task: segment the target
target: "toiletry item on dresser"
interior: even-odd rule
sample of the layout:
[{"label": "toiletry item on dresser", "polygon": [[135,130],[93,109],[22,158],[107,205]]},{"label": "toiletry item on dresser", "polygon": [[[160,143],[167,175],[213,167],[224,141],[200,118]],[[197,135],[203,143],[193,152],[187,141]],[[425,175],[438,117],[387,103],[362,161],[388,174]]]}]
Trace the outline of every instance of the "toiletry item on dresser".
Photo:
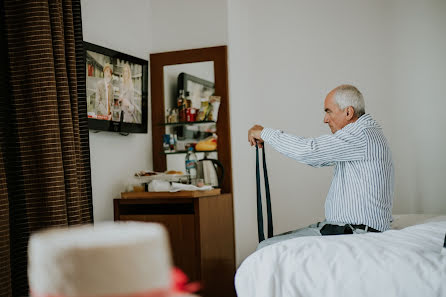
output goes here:
[{"label": "toiletry item on dresser", "polygon": [[199,112],[197,117],[197,121],[205,121],[208,114],[210,110],[209,107],[210,107],[209,102],[210,101],[206,98],[202,98],[201,100],[201,104]]},{"label": "toiletry item on dresser", "polygon": [[194,122],[196,121],[197,109],[193,108],[188,108],[187,111],[187,122]]},{"label": "toiletry item on dresser", "polygon": [[168,122],[173,123],[177,123],[178,121],[178,110],[177,108],[173,108],[170,115],[170,121]]},{"label": "toiletry item on dresser", "polygon": [[207,120],[217,122],[218,117],[218,113],[221,100],[221,97],[219,96],[210,96],[209,102],[211,107],[210,111],[208,115]]},{"label": "toiletry item on dresser", "polygon": [[168,134],[164,134],[163,137],[163,150],[166,152],[170,151],[170,135]]}]

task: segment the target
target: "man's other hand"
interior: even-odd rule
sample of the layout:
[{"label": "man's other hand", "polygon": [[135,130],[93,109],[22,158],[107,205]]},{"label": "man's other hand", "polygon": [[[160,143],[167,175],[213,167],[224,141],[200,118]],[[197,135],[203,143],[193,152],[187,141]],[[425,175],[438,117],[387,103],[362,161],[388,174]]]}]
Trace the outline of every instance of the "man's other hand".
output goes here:
[{"label": "man's other hand", "polygon": [[259,148],[261,148],[264,146],[262,145],[264,141],[263,140],[261,137],[261,133],[263,129],[263,127],[259,125],[254,125],[248,132],[248,140],[251,145],[251,146],[255,146],[257,142],[259,146]]}]

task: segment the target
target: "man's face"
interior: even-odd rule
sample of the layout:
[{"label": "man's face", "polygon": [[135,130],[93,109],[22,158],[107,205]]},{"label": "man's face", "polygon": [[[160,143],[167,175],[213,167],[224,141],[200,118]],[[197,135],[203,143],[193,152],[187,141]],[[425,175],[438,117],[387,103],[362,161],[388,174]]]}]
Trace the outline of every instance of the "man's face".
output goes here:
[{"label": "man's face", "polygon": [[324,123],[328,124],[330,128],[332,133],[334,133],[341,129],[349,123],[349,120],[347,116],[347,109],[341,110],[338,105],[335,101],[334,96],[335,91],[333,89],[327,96],[324,103],[325,116],[324,117]]}]

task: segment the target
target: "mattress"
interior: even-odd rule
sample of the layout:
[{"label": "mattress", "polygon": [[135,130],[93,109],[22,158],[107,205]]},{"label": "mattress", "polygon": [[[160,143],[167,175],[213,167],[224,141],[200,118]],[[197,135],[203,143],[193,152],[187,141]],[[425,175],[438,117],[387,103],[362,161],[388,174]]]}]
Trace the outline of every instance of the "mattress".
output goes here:
[{"label": "mattress", "polygon": [[285,241],[262,248],[246,258],[236,273],[235,284],[238,297],[321,297],[340,296],[344,297],[371,296],[403,296],[408,297],[446,296],[446,256],[441,254],[446,231],[446,216],[430,218],[430,221],[398,230],[391,230],[381,233],[375,233],[314,237],[302,237]]}]

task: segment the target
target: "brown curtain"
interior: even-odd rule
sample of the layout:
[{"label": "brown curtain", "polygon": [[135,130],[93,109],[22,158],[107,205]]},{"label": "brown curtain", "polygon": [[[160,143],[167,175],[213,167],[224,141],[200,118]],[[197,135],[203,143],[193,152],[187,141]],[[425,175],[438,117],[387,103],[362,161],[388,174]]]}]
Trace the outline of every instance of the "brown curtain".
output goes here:
[{"label": "brown curtain", "polygon": [[83,60],[83,49],[80,0],[42,1],[1,0],[1,37],[2,53],[1,57],[0,132],[0,296],[28,296],[27,265],[27,245],[30,234],[36,230],[50,226],[79,224],[93,222],[89,148],[86,101],[85,66]]}]

